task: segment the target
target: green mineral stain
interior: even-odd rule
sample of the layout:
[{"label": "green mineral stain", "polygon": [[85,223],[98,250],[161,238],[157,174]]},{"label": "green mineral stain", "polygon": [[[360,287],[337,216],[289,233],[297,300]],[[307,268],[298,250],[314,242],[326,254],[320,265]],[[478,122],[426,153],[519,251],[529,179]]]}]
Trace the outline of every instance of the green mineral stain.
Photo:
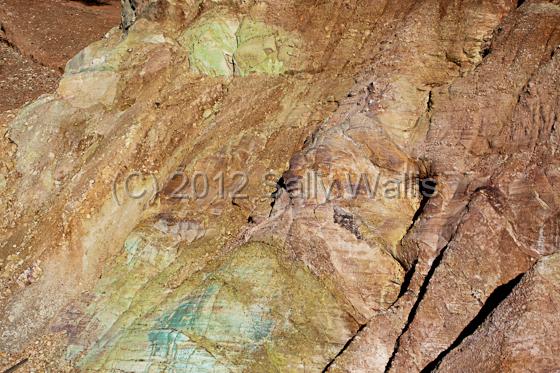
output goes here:
[{"label": "green mineral stain", "polygon": [[[98,348],[82,366],[89,369],[158,372],[240,372],[297,371],[302,366],[310,367],[310,371],[321,369],[349,337],[353,323],[332,293],[300,263],[285,262],[278,254],[282,247],[260,243],[249,243],[240,247],[200,273],[194,274],[165,296],[161,296],[161,287],[152,280],[149,285],[135,291],[138,304],[129,308]],[[132,234],[123,251],[123,265],[126,261],[127,252],[141,252],[144,243],[137,244]],[[132,282],[141,283],[146,274],[142,270]],[[131,287],[130,283],[113,282],[116,288]],[[191,252],[185,251],[184,261],[193,259]],[[126,277],[131,279],[131,273],[144,267],[135,267]],[[156,282],[166,283],[167,274]],[[115,296],[109,301],[114,309]]]},{"label": "green mineral stain", "polygon": [[249,325],[248,331],[250,338],[256,342],[261,342],[270,336],[271,333],[274,326],[274,321],[269,319],[264,318],[261,314],[256,313],[252,315],[252,319]]},{"label": "green mineral stain", "polygon": [[147,51],[156,45],[161,45],[169,42],[162,32],[159,24],[145,19],[140,19],[131,27],[125,37],[119,38],[120,33],[109,32],[113,35],[108,39],[104,39],[91,44],[76,55],[68,62],[65,68],[65,76],[86,72],[97,71],[119,71],[123,62],[129,60],[132,55],[131,51],[135,51],[142,50]]},{"label": "green mineral stain", "polygon": [[179,39],[179,43],[189,51],[189,60],[191,68],[193,71],[213,76],[230,76],[234,73],[233,56],[237,46],[237,42],[235,33],[239,26],[239,21],[235,16],[226,12],[218,11],[212,11],[206,14],[191,27],[184,32]]},{"label": "green mineral stain", "polygon": [[74,344],[69,344],[66,351],[65,356],[66,360],[72,360],[82,352],[83,352],[84,348],[83,346]]},{"label": "green mineral stain", "polygon": [[166,372],[206,373],[230,372],[227,368],[219,364],[213,356],[203,349],[196,347],[183,333],[172,331],[169,333],[160,335],[164,338],[161,342],[167,344],[168,348],[164,350],[163,349],[152,351],[151,357],[151,362],[148,371],[162,371],[161,368]]},{"label": "green mineral stain", "polygon": [[180,346],[189,340],[187,336],[178,331],[167,329],[164,330],[154,331],[150,333],[150,340],[152,343],[152,351],[150,355],[152,358],[157,357],[163,358],[167,361],[176,362],[180,362],[181,358],[187,357],[194,351],[194,347],[183,349]]},{"label": "green mineral stain", "polygon": [[124,248],[127,254],[127,264],[129,267],[133,264],[133,260],[137,254],[139,249],[139,247],[142,241],[141,237],[136,235],[132,235],[127,238],[127,239],[124,244]]},{"label": "green mineral stain", "polygon": [[228,338],[242,340],[251,343],[258,343],[267,337],[270,333],[274,323],[264,316],[269,311],[264,307],[252,305],[248,307],[239,302],[228,289],[223,289],[218,283],[212,283],[198,295],[189,297],[182,302],[176,309],[160,318],[157,323],[157,331],[148,333],[151,344],[161,344],[161,334],[176,330],[183,331],[188,334],[202,336],[210,340]]},{"label": "green mineral stain", "polygon": [[[252,305],[248,306],[241,303],[235,296],[234,292],[220,285],[217,278],[211,278],[207,287],[186,298],[175,309],[159,318],[154,328],[147,334],[151,346],[150,361],[162,359],[177,369],[187,368],[189,362],[195,365],[203,371],[211,366],[202,364],[200,353],[209,347],[218,346],[224,343],[231,343],[239,345],[249,350],[253,350],[259,347],[270,335],[275,322],[267,317],[270,311],[267,307]],[[197,343],[193,343],[188,336],[196,337]],[[201,347],[200,340],[204,341],[205,348]]]},{"label": "green mineral stain", "polygon": [[214,296],[216,295],[220,288],[217,284],[212,284],[199,296],[190,297],[175,310],[171,315],[165,316],[161,319],[161,325],[172,329],[187,329],[192,331],[196,331],[197,327],[201,322],[201,319],[204,315],[204,310],[209,303],[213,301]]},{"label": "green mineral stain", "polygon": [[132,270],[133,268],[142,264],[150,266],[162,270],[172,263],[176,256],[177,252],[176,247],[177,241],[173,241],[173,237],[165,237],[165,235],[159,234],[152,232],[144,232],[140,231],[131,233],[124,243],[124,249],[126,256],[126,265],[128,270]]},{"label": "green mineral stain", "polygon": [[235,75],[244,76],[254,73],[269,75],[279,75],[285,71],[285,64],[292,55],[296,44],[296,37],[280,28],[246,17],[240,22],[238,18],[220,7],[203,15],[199,20],[183,33],[179,39],[179,43],[188,50],[191,69],[196,72],[214,76],[230,76]]},{"label": "green mineral stain", "polygon": [[185,333],[203,334],[206,322],[202,319],[210,316],[209,310],[205,309],[208,305],[212,305],[220,287],[216,285],[211,285],[200,294],[196,296],[189,297],[171,313],[160,318],[157,323],[160,328],[151,330],[148,335],[151,347],[150,360],[153,364],[159,362],[163,363],[169,371],[193,372],[217,372],[228,371],[223,367],[218,365],[214,357],[191,341]]},{"label": "green mineral stain", "polygon": [[259,73],[269,75],[279,75],[285,71],[284,61],[288,55],[287,51],[293,44],[287,34],[279,29],[270,26],[265,23],[245,18],[237,31],[238,48],[235,53],[234,57],[239,75],[244,76],[253,73]]},{"label": "green mineral stain", "polygon": [[198,347],[184,334],[179,331],[169,329],[166,329],[152,332],[149,339],[153,342],[150,354],[150,362],[148,371],[161,371],[159,367],[164,367],[166,372],[182,372],[197,373],[210,372],[214,373],[223,372],[228,372],[229,370],[217,362],[215,357],[203,349]]}]

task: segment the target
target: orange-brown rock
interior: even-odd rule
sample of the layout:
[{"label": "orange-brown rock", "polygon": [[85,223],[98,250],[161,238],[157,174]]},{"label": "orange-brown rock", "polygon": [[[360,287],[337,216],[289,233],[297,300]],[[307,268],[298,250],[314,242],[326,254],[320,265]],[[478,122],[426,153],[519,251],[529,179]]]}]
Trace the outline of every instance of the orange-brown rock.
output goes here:
[{"label": "orange-brown rock", "polygon": [[499,305],[474,334],[467,338],[442,361],[436,371],[497,371],[520,372],[530,369],[537,371],[553,371],[557,369],[558,343],[560,338],[556,319],[560,305],[558,301],[560,295],[558,286],[560,278],[558,272],[559,264],[559,254],[552,254],[541,259],[531,270],[527,272],[505,301]]},{"label": "orange-brown rock", "polygon": [[[557,1],[372,1],[203,2],[163,0],[125,3],[122,29],[115,29],[70,60],[56,92],[20,109],[15,117],[0,120],[5,130],[0,202],[7,207],[1,228],[0,346],[8,368],[19,362],[33,368],[57,361],[83,371],[286,372],[399,372],[520,369],[531,360],[535,371],[546,371],[560,362],[546,340],[558,337],[555,325],[559,203],[558,147],[560,7]],[[34,346],[32,342],[53,339],[52,348]],[[541,310],[548,330],[532,320]],[[491,344],[500,337],[503,348],[497,351]],[[526,337],[537,346],[530,350]]]},{"label": "orange-brown rock", "polygon": [[[500,300],[500,289],[508,288],[541,257],[557,250],[558,197],[556,184],[558,135],[555,129],[558,107],[557,89],[553,88],[558,82],[556,49],[559,43],[557,5],[534,2],[526,4],[513,12],[498,26],[486,57],[474,72],[433,93],[429,130],[425,140],[418,148],[423,157],[430,159],[431,171],[437,175],[439,196],[430,200],[409,235],[403,241],[404,247],[418,252],[418,261],[410,289],[416,296],[402,298],[393,313],[374,318],[356,341],[356,346],[350,346],[332,370],[365,371],[378,370],[401,371],[430,370],[486,317],[489,308]],[[367,354],[388,335],[399,335],[389,360],[371,361],[378,353]],[[384,325],[389,325],[389,330],[379,330]]]},{"label": "orange-brown rock", "polygon": [[55,91],[67,61],[87,45],[102,38],[105,33],[119,23],[119,0],[110,0],[98,2],[82,0],[48,0],[44,1],[22,0],[0,0],[0,111],[15,109],[43,94],[51,93]]}]

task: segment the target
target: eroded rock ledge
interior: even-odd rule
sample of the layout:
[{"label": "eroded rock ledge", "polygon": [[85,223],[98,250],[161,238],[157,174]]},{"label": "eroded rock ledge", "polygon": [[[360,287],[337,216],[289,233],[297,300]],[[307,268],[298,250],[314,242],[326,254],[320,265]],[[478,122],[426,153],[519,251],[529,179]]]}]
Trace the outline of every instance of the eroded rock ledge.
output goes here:
[{"label": "eroded rock ledge", "polygon": [[560,10],[559,1],[368,1],[163,1],[125,2],[124,25],[69,60],[57,92],[20,109],[15,118],[1,121],[3,150],[0,160],[1,234],[0,355],[5,367],[21,366],[89,371],[280,372],[294,371],[373,372],[522,370],[530,363],[536,372],[558,367],[558,311],[559,179],[558,147]]}]

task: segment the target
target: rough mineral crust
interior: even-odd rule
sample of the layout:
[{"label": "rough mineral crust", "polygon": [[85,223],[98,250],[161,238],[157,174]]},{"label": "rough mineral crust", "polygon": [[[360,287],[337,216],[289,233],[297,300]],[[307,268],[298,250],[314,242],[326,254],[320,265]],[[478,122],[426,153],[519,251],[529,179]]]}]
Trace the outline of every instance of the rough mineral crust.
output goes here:
[{"label": "rough mineral crust", "polygon": [[272,1],[123,0],[123,24],[70,59],[57,91],[21,108],[15,117],[0,114],[0,202],[3,212],[0,224],[0,360],[3,368],[100,372],[288,372],[553,371],[559,367],[557,314],[560,229],[559,89],[560,85],[560,3],[556,1],[466,0]]}]

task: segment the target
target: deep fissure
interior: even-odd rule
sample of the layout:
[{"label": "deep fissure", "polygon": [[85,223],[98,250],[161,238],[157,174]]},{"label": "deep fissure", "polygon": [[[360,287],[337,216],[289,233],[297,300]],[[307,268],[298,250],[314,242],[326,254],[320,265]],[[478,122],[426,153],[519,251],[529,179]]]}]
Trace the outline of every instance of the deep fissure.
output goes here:
[{"label": "deep fissure", "polygon": [[329,361],[329,362],[322,371],[322,373],[324,373],[328,371],[328,370],[340,355],[341,356],[352,343],[356,337],[367,325],[368,324],[362,324],[358,329],[354,335],[348,340],[342,348],[333,359]]},{"label": "deep fissure", "polygon": [[[391,368],[393,361],[400,346],[400,341],[402,337],[408,330],[416,315],[418,308],[424,297],[430,282],[437,268],[441,263],[446,252],[449,246],[453,241],[459,229],[459,228],[462,217],[455,228],[446,245],[442,248],[437,256],[434,260],[419,289],[417,298],[408,315],[405,325],[397,339],[396,339],[392,354],[387,363],[384,372],[388,372]],[[470,200],[465,207],[463,213],[468,210],[470,204]]]},{"label": "deep fissure", "polygon": [[432,111],[433,107],[433,95],[432,90],[430,90],[428,96],[427,107],[427,111],[430,112]]},{"label": "deep fissure", "polygon": [[413,263],[409,270],[407,271],[403,280],[397,300],[401,298],[408,290],[413,277],[418,263],[418,259],[416,259]]},{"label": "deep fissure", "polygon": [[14,365],[7,369],[2,372],[4,373],[11,373],[16,371],[21,367],[28,362],[28,358],[25,358],[21,360]]},{"label": "deep fissure", "polygon": [[270,216],[271,216],[275,206],[277,199],[282,191],[282,190],[287,191],[287,187],[285,182],[284,177],[280,177],[278,181],[276,183],[276,189],[271,195],[272,201],[270,205],[271,207]]},{"label": "deep fissure", "polygon": [[400,339],[408,330],[415,317],[418,308],[427,290],[430,281],[435,271],[440,264],[447,249],[449,244],[453,240],[452,236],[447,245],[443,248],[435,259],[419,290],[418,296],[408,316],[404,327],[401,333],[397,339],[391,356],[389,360],[386,365],[385,372],[387,372],[391,369],[392,363],[400,346]]},{"label": "deep fissure", "polygon": [[406,232],[405,237],[408,233],[412,229],[423,213],[428,202],[430,198],[431,198],[437,194],[437,181],[430,177],[418,179],[418,186],[420,194],[422,197],[419,208],[416,211],[412,218],[412,221]]},{"label": "deep fissure", "polygon": [[[407,234],[422,214],[425,207],[429,199],[434,196],[437,189],[437,182],[431,178],[418,179],[418,185],[420,193],[422,196],[422,200],[418,209],[413,217],[412,223],[408,229]],[[412,264],[406,273],[395,303],[408,291],[418,263],[418,258]],[[347,348],[351,345],[355,338],[367,325],[367,323],[360,326],[356,333],[350,338],[341,350],[327,365],[322,372],[326,372],[331,365],[335,362],[338,357],[342,355]],[[273,196],[282,189],[287,189],[283,178],[280,178],[277,184],[277,191],[273,195]]]},{"label": "deep fissure", "polygon": [[486,320],[490,315],[511,293],[515,287],[522,279],[525,273],[521,273],[510,281],[495,288],[483,305],[476,316],[472,319],[448,348],[440,353],[437,358],[428,364],[421,372],[425,373],[434,371],[448,354],[462,343],[464,339],[473,334]]}]

